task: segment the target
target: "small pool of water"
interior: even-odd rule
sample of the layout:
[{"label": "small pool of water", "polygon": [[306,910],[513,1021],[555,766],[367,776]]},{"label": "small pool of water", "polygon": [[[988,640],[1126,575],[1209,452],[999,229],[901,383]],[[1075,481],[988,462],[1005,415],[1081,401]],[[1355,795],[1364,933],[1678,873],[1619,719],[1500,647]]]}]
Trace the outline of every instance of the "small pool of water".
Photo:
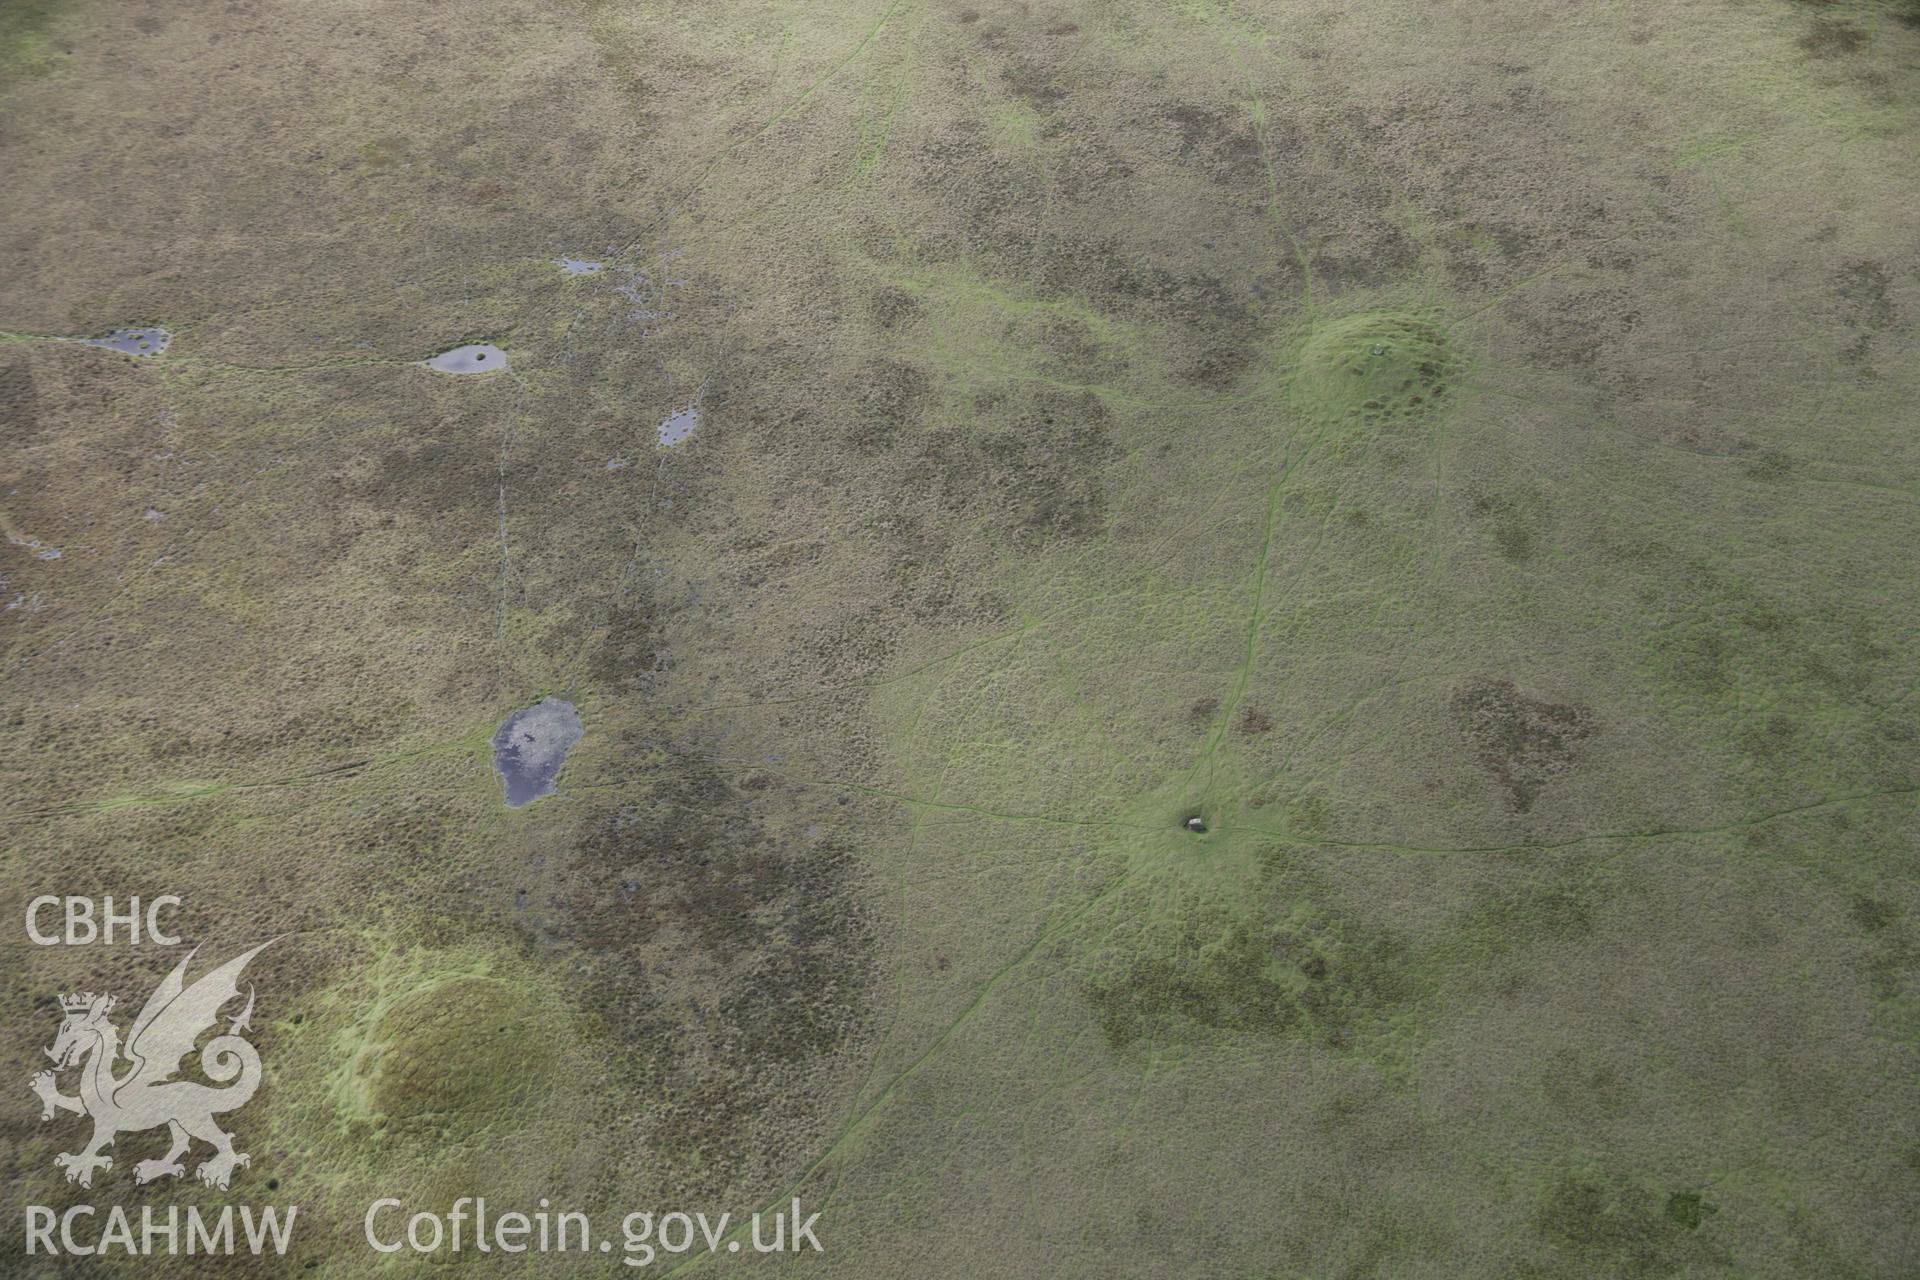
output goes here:
[{"label": "small pool of water", "polygon": [[575,276],[597,274],[604,270],[604,263],[596,260],[592,260],[563,257],[556,261],[566,275]]},{"label": "small pool of water", "polygon": [[659,443],[664,446],[676,445],[692,435],[698,427],[698,405],[689,405],[666,418],[660,424],[658,430]]},{"label": "small pool of water", "polygon": [[427,367],[439,372],[458,374],[479,374],[505,370],[508,366],[506,353],[494,344],[465,344],[425,361]]},{"label": "small pool of water", "polygon": [[517,808],[553,791],[558,774],[569,751],[583,738],[583,725],[572,703],[548,696],[531,707],[513,713],[501,725],[492,739],[496,769],[504,780],[506,805]]},{"label": "small pool of water", "polygon": [[166,350],[171,340],[171,335],[167,330],[157,327],[115,329],[102,338],[83,339],[84,344],[108,349],[139,357],[156,357]]}]

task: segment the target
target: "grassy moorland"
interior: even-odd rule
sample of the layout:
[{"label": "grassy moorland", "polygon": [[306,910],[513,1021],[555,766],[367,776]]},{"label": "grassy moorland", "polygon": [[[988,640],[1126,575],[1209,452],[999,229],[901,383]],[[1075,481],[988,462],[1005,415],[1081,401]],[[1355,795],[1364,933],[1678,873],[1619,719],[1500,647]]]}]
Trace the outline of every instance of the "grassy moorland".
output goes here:
[{"label": "grassy moorland", "polygon": [[[212,958],[288,933],[254,965],[265,1087],[232,1126],[255,1158],[230,1193],[130,1181],[159,1134],[131,1135],[91,1192],[59,1178],[80,1121],[43,1126],[25,1084],[58,1026],[56,992],[111,989],[131,1011],[178,957],[160,948],[36,948],[9,931],[0,1066],[23,1083],[0,1119],[10,1257],[23,1204],[297,1202],[302,1228],[286,1260],[173,1263],[176,1275],[601,1274],[571,1257],[376,1259],[359,1234],[372,1198],[744,1212],[802,1197],[827,1249],[791,1270],[850,1277],[1900,1276],[1920,1246],[1920,706],[1920,432],[1920,9],[1860,0],[1052,3],[159,4],[37,0],[0,17],[0,918],[42,893],[181,895],[180,928]],[[586,725],[552,796],[508,810],[488,740],[505,715],[553,694]],[[507,352],[507,372],[445,377],[420,361],[480,341]],[[172,335],[151,359],[71,342],[137,324]],[[654,1270],[780,1270],[777,1259],[691,1257]],[[662,449],[658,423],[693,404],[698,432]]]}]

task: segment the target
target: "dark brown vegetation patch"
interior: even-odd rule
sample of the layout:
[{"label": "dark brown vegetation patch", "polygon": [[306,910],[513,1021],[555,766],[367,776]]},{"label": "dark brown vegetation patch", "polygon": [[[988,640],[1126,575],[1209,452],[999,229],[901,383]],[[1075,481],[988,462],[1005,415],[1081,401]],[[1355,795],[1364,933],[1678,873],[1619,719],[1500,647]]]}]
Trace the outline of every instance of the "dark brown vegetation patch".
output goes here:
[{"label": "dark brown vegetation patch", "polygon": [[1478,682],[1456,695],[1451,708],[1454,724],[1473,745],[1481,765],[1507,791],[1514,811],[1527,812],[1548,783],[1571,768],[1581,745],[1593,733],[1593,717],[1588,708],[1533,699],[1520,692],[1510,680]]},{"label": "dark brown vegetation patch", "polygon": [[780,1101],[858,1036],[867,1021],[877,958],[869,913],[850,846],[822,836],[774,836],[755,815],[761,805],[786,800],[772,778],[731,779],[699,760],[635,742],[636,759],[672,758],[671,775],[649,798],[603,813],[577,846],[566,887],[542,920],[543,941],[570,945],[627,1067],[624,1087],[658,1102],[656,1143],[687,1190],[722,1186],[772,1140],[762,1125],[779,1120]]},{"label": "dark brown vegetation patch", "polygon": [[925,433],[903,481],[917,489],[936,493],[947,512],[986,512],[1026,542],[1089,537],[1104,532],[1108,519],[1106,469],[1120,455],[1109,430],[1110,415],[1098,396],[1091,393],[1047,390],[1027,400],[994,392],[976,397],[973,407],[977,421],[994,424],[994,429],[971,432],[944,430]]},{"label": "dark brown vegetation patch", "polygon": [[24,360],[18,360],[0,368],[0,438],[18,439],[32,432],[36,427],[34,378],[30,369]]},{"label": "dark brown vegetation patch", "polygon": [[1699,1246],[1686,1235],[1708,1211],[1698,1197],[1669,1199],[1665,1204],[1652,1192],[1617,1179],[1587,1179],[1564,1176],[1552,1186],[1536,1210],[1535,1226],[1543,1240],[1575,1257],[1586,1274],[1632,1277],[1676,1274],[1685,1269],[1684,1260]]},{"label": "dark brown vegetation patch", "polygon": [[1798,42],[1800,47],[1817,58],[1833,58],[1856,52],[1864,48],[1870,41],[1862,30],[1852,24],[1836,19],[1822,17],[1814,20]]},{"label": "dark brown vegetation patch", "polygon": [[1843,301],[1849,322],[1872,330],[1884,330],[1892,327],[1897,317],[1890,293],[1891,277],[1883,264],[1867,259],[1852,259],[1843,264],[1836,281],[1836,292]]},{"label": "dark brown vegetation patch", "polygon": [[[1165,118],[1179,136],[1179,151],[1183,161],[1204,166],[1213,182],[1225,185],[1264,185],[1268,175],[1268,154],[1252,126],[1241,113],[1217,111],[1190,104],[1179,104],[1165,111]],[[1298,146],[1298,136],[1283,122],[1276,122],[1269,143],[1276,151],[1290,152]]]},{"label": "dark brown vegetation patch", "polygon": [[1358,1030],[1417,994],[1401,946],[1390,939],[1361,931],[1353,923],[1310,913],[1262,914],[1231,923],[1190,921],[1170,946],[1140,952],[1115,973],[1090,983],[1085,991],[1109,1045],[1122,1050],[1140,1041],[1189,1040],[1215,1032],[1304,1037],[1334,1049],[1353,1047]]}]

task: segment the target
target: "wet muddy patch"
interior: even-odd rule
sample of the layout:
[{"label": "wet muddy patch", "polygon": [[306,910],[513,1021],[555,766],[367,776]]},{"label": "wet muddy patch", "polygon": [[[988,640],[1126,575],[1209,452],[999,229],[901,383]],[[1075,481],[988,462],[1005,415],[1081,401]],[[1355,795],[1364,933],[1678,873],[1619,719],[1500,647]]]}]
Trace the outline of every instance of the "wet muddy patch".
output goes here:
[{"label": "wet muddy patch", "polygon": [[461,375],[493,373],[506,370],[508,366],[507,354],[494,344],[480,343],[459,346],[425,361],[427,367],[437,372]]},{"label": "wet muddy patch", "polygon": [[670,447],[682,443],[694,434],[699,424],[699,410],[697,404],[690,404],[662,420],[657,429],[659,445]]},{"label": "wet muddy patch", "polygon": [[533,706],[511,714],[494,735],[495,765],[504,782],[507,806],[518,808],[541,796],[551,793],[567,754],[583,738],[583,725],[573,704],[549,696]]},{"label": "wet muddy patch", "polygon": [[156,326],[114,329],[103,337],[82,339],[84,345],[107,349],[138,358],[154,358],[163,353],[171,343],[171,334],[165,329]]},{"label": "wet muddy patch", "polygon": [[61,558],[62,551],[45,543],[40,539],[8,527],[5,531],[7,540],[10,544],[21,547],[32,552],[38,560],[53,560]]}]

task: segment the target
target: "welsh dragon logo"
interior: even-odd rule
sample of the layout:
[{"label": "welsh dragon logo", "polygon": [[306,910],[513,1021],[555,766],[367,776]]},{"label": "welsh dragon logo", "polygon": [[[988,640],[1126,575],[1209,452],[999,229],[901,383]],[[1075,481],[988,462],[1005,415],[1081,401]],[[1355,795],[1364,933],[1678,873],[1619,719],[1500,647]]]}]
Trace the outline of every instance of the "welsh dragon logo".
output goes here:
[{"label": "welsh dragon logo", "polygon": [[[90,1188],[95,1170],[111,1169],[112,1157],[103,1153],[120,1134],[166,1126],[172,1143],[164,1158],[141,1160],[133,1170],[137,1184],[184,1173],[180,1159],[196,1139],[215,1147],[215,1153],[195,1168],[199,1180],[226,1190],[236,1168],[249,1163],[249,1156],[234,1149],[232,1137],[215,1123],[214,1116],[238,1110],[252,1098],[262,1077],[258,1052],[240,1033],[249,1029],[254,1002],[250,987],[244,1009],[198,1053],[201,1070],[220,1087],[174,1078],[201,1035],[216,1025],[220,1009],[239,995],[238,980],[246,964],[276,938],[238,956],[187,986],[184,975],[194,955],[190,954],[157,986],[130,1027],[123,1052],[119,1031],[108,1018],[116,1002],[111,995],[77,994],[61,997],[64,1020],[48,1053],[56,1069],[35,1074],[29,1086],[43,1103],[43,1123],[62,1111],[88,1115],[95,1123],[92,1138],[80,1151],[55,1156],[68,1181]],[[55,1073],[81,1067],[77,1097],[60,1094]],[[116,1076],[116,1062],[124,1056],[131,1065]]]}]

